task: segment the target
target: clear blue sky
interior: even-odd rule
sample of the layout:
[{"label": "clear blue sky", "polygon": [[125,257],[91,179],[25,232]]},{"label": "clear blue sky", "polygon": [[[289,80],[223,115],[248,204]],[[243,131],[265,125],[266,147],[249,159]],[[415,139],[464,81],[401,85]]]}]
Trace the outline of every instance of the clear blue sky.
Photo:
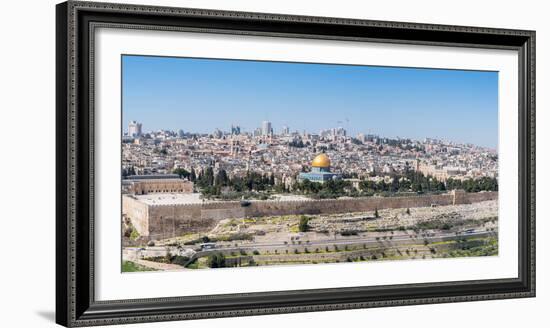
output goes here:
[{"label": "clear blue sky", "polygon": [[317,132],[321,129],[343,126],[353,136],[360,132],[377,134],[381,136],[420,139],[427,137],[438,138],[496,148],[498,140],[498,72],[493,72],[319,64],[159,57],[129,56],[123,57],[123,128],[126,132],[128,121],[135,120],[142,123],[144,132],[163,129],[205,133],[218,128],[227,132],[232,124],[240,125],[245,131],[253,131],[264,120],[270,120],[277,134],[285,124],[292,130]]}]

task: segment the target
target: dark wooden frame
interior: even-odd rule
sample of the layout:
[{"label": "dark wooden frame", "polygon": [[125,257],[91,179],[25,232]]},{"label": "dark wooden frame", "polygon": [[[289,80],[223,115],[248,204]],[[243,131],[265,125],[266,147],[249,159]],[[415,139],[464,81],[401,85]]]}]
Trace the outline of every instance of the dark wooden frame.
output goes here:
[{"label": "dark wooden frame", "polygon": [[[57,5],[56,106],[57,139],[56,166],[56,205],[57,211],[56,244],[56,322],[65,326],[81,326],[282,313],[481,300],[526,297],[535,297],[535,32],[531,31],[331,18],[130,5],[69,1]],[[289,37],[431,45],[508,49],[516,50],[519,55],[519,191],[518,195],[519,245],[519,277],[514,279],[486,280],[307,290],[149,299],[136,299],[113,301],[95,301],[94,296],[94,219],[93,206],[94,194],[93,165],[94,145],[93,76],[93,46],[94,28],[101,27],[194,31],[200,32],[257,35],[268,37]]]}]

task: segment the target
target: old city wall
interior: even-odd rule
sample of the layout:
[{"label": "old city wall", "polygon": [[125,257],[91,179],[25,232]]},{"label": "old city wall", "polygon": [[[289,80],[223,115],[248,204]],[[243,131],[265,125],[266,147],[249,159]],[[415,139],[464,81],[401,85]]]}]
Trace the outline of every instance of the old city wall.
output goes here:
[{"label": "old city wall", "polygon": [[485,201],[490,200],[494,200],[498,199],[498,192],[481,192],[477,193],[463,193],[465,199],[461,202],[457,202],[457,204],[467,204]]},{"label": "old city wall", "polygon": [[164,239],[182,235],[188,233],[205,230],[215,225],[215,220],[201,217],[201,204],[186,204],[184,205],[149,205],[149,239]]},{"label": "old city wall", "polygon": [[130,196],[123,196],[122,207],[122,212],[126,217],[130,219],[133,225],[138,232],[142,236],[147,236],[149,233],[149,210],[147,205],[141,202]]},{"label": "old city wall", "polygon": [[205,219],[210,219],[219,220],[229,218],[241,218],[246,216],[245,207],[241,206],[240,202],[218,202],[214,203],[207,203],[202,206],[201,213],[201,217]]},{"label": "old city wall", "polygon": [[148,214],[134,219],[132,216],[132,221],[145,221],[137,225],[148,228],[147,236],[151,239],[165,239],[190,233],[208,230],[214,227],[220,220],[234,218],[306,214],[335,214],[340,213],[373,211],[377,209],[425,207],[436,205],[440,206],[458,204],[466,204],[489,200],[497,199],[499,192],[466,193],[460,192],[437,195],[424,195],[405,197],[375,197],[340,199],[292,201],[253,201],[247,206],[241,206],[239,201],[223,202],[216,202],[200,204],[170,205],[154,205],[148,206]]},{"label": "old city wall", "polygon": [[467,204],[489,200],[497,199],[498,192],[467,193],[458,191],[439,195],[425,195],[402,197],[373,197],[341,199],[315,200],[293,201],[255,201],[245,208],[245,216],[250,217],[269,216],[299,214],[320,214],[324,213],[329,214],[352,212],[374,211],[376,209],[403,208],[425,207],[435,205],[441,206],[459,204]]},{"label": "old city wall", "polygon": [[219,220],[230,218],[241,218],[246,216],[245,209],[241,206],[239,202],[215,202],[217,203],[193,204],[169,205],[153,205],[149,206],[149,239],[164,239],[195,232],[208,230],[214,227]]},{"label": "old city wall", "polygon": [[331,214],[351,212],[356,212],[373,211],[377,209],[417,207],[424,207],[434,205],[452,205],[452,197],[449,195],[444,195],[417,196],[415,197],[378,197],[360,198],[342,199],[320,200],[294,201],[281,202],[277,201],[253,202],[247,209],[247,216],[267,216],[297,214]]}]

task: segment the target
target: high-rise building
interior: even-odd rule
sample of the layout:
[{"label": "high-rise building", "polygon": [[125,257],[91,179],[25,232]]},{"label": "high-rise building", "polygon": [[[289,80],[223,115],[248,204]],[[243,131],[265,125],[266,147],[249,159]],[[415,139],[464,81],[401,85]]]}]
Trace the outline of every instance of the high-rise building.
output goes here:
[{"label": "high-rise building", "polygon": [[135,121],[131,121],[128,126],[128,136],[133,137],[138,137],[142,135],[142,124]]},{"label": "high-rise building", "polygon": [[339,128],[335,129],[335,132],[337,136],[346,136],[347,134],[346,130],[342,127],[337,127]]},{"label": "high-rise building", "polygon": [[366,140],[369,141],[373,142],[377,142],[378,138],[378,136],[373,134],[369,134],[366,136]]},{"label": "high-rise building", "polygon": [[273,130],[272,127],[271,122],[267,121],[263,121],[262,124],[261,131],[262,129],[262,136],[269,136],[273,134]]},{"label": "high-rise building", "polygon": [[290,134],[290,131],[288,126],[283,126],[282,130],[282,134],[285,135],[285,136]]},{"label": "high-rise building", "polygon": [[214,138],[221,139],[223,136],[223,132],[220,130],[216,128],[213,133],[214,134],[212,134]]},{"label": "high-rise building", "polygon": [[231,134],[234,135],[239,135],[241,133],[241,129],[240,126],[236,125],[237,126],[231,125]]}]

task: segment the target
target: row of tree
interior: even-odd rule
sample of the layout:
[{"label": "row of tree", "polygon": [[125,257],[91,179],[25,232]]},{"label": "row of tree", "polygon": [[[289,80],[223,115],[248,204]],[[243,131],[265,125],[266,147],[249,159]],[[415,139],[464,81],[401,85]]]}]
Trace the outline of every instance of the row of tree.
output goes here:
[{"label": "row of tree", "polygon": [[456,180],[451,178],[447,179],[445,182],[439,181],[431,176],[426,176],[419,172],[409,171],[404,174],[394,176],[391,182],[387,183],[383,181],[376,182],[368,180],[364,180],[359,183],[359,189],[366,192],[406,192],[410,191],[417,192],[438,192],[457,189],[462,189],[468,192],[491,191],[498,191],[498,181],[496,178],[484,177],[477,179]]},{"label": "row of tree", "polygon": [[426,176],[421,173],[408,170],[403,175],[395,175],[392,180],[393,181],[386,183],[383,179],[377,182],[369,180],[364,180],[359,183],[359,189],[366,192],[407,192],[411,191],[416,192],[434,192],[447,190],[445,183],[437,180],[430,176]]},{"label": "row of tree", "polygon": [[136,172],[134,166],[130,166],[132,167],[124,168],[122,170],[122,177],[128,177],[126,176],[136,175]]},{"label": "row of tree", "polygon": [[498,191],[498,182],[496,178],[487,177],[483,177],[479,179],[468,179],[463,181],[455,180],[451,178],[447,179],[446,183],[447,189],[451,190],[454,189],[462,189],[468,192],[491,191]]},{"label": "row of tree", "polygon": [[202,193],[208,196],[220,195],[223,189],[225,189],[236,192],[267,191],[285,192],[284,186],[275,184],[275,177],[271,174],[262,174],[255,172],[248,171],[245,176],[242,177],[238,176],[230,177],[224,169],[221,169],[215,174],[212,167],[208,167],[205,171],[196,175],[193,169],[189,172],[183,169],[178,169],[174,170],[174,173],[178,174],[183,178],[187,178],[195,183],[196,186],[201,189]]},{"label": "row of tree", "polygon": [[347,195],[354,190],[350,181],[342,180],[328,180],[323,183],[317,183],[306,179],[306,180],[295,182],[294,189],[303,193],[306,194],[314,195],[320,198],[333,198]]},{"label": "row of tree", "polygon": [[290,147],[299,148],[303,148],[311,145],[309,141],[308,140],[305,144],[301,139],[297,140],[294,140],[288,143],[288,144]]},{"label": "row of tree", "polygon": [[[496,178],[486,177],[478,179],[457,180],[449,178],[446,182],[439,181],[433,177],[411,170],[407,170],[402,174],[395,174],[390,182],[366,180],[360,181],[358,188],[361,192],[372,193],[386,192],[390,193],[401,192],[442,192],[447,190],[462,189],[468,192],[493,191],[498,191],[498,182]],[[279,193],[289,192],[281,182],[276,184],[274,174],[263,174],[249,171],[243,176],[230,177],[224,168],[215,173],[211,166],[198,174],[192,169],[188,171],[181,168],[176,169],[172,172],[194,182],[197,187],[201,189],[203,194],[212,196],[220,195],[223,189],[235,192],[272,191]],[[294,183],[294,190],[306,194],[315,195],[325,199],[358,193],[349,181],[343,180],[329,180],[322,184],[305,180]],[[352,176],[345,175],[346,179]]]}]

